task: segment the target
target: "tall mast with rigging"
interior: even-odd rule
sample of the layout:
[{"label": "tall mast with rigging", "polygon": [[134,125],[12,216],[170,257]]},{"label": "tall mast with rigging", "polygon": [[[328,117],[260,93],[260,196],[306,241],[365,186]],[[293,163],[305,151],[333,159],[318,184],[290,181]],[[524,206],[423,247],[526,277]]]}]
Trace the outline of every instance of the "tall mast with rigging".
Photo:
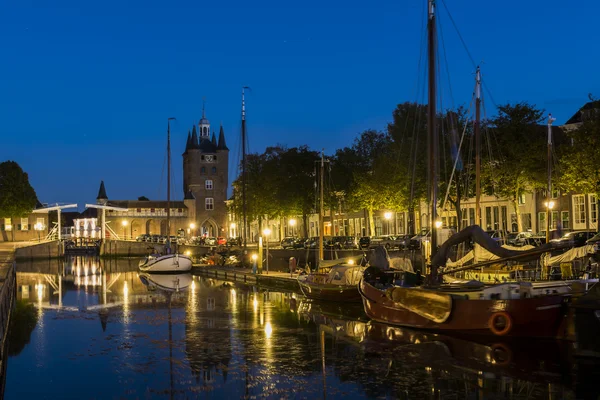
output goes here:
[{"label": "tall mast with rigging", "polygon": [[428,87],[428,121],[427,121],[429,145],[429,179],[430,191],[429,195],[431,210],[430,215],[431,245],[431,257],[437,249],[437,228],[435,223],[437,215],[437,204],[438,178],[437,174],[438,156],[436,116],[436,40],[435,13],[435,0],[428,0]]},{"label": "tall mast with rigging", "polygon": [[480,205],[481,189],[480,177],[481,169],[481,145],[480,122],[481,91],[481,82],[480,69],[478,65],[476,72],[476,86],[475,90],[476,98],[475,102],[476,108],[476,117],[474,125],[475,145],[476,152],[475,156],[476,172],[476,188],[475,211],[475,224],[481,226],[481,209]]},{"label": "tall mast with rigging", "polygon": [[170,190],[171,168],[171,162],[170,139],[170,121],[177,119],[173,117],[168,118],[167,141],[167,225],[167,242],[171,243],[170,242],[170,200]]},{"label": "tall mast with rigging", "polygon": [[324,259],[324,231],[323,233],[324,225],[324,154],[322,150],[321,154],[320,171],[320,199],[319,222],[319,256],[318,263]]},{"label": "tall mast with rigging", "polygon": [[246,122],[245,99],[245,95],[244,91],[249,87],[245,86],[242,89],[242,119],[241,123],[242,157],[242,206],[243,222],[242,235],[244,254],[247,250],[247,225],[246,202],[246,181],[247,177],[246,170]]}]

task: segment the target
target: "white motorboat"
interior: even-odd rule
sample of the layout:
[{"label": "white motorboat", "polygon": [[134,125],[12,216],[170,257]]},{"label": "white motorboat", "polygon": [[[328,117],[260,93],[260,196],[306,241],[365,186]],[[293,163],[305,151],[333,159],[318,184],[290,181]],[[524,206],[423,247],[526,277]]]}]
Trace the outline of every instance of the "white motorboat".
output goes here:
[{"label": "white motorboat", "polygon": [[169,254],[165,255],[153,254],[147,256],[144,260],[140,261],[139,268],[141,271],[153,273],[161,272],[166,273],[170,273],[189,272],[192,267],[192,261],[189,257],[179,254]]},{"label": "white motorboat", "polygon": [[191,274],[187,273],[169,274],[158,274],[140,273],[139,277],[143,284],[151,288],[155,288],[167,292],[174,292],[185,291],[191,284],[193,279]]}]

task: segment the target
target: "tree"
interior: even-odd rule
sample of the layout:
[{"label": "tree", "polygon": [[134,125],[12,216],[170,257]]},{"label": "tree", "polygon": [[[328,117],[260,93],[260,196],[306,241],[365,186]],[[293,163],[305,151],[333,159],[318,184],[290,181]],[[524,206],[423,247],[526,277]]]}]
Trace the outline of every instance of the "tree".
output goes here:
[{"label": "tree", "polygon": [[561,146],[563,154],[560,158],[560,167],[561,175],[559,179],[559,185],[563,190],[572,191],[579,193],[595,193],[597,197],[600,197],[600,114],[598,110],[591,110],[586,115],[581,126],[574,130],[567,132],[567,136],[572,140],[572,145]]},{"label": "tree", "polygon": [[356,163],[353,167],[353,180],[351,189],[346,198],[351,207],[355,209],[364,209],[368,212],[369,226],[369,230],[368,234],[373,234],[375,230],[373,215],[373,210],[385,207],[390,191],[390,187],[389,166],[383,162],[390,149],[390,136],[386,133],[373,130],[366,130],[359,135],[355,140],[351,149],[343,150],[347,153],[351,152],[355,153],[352,157]]},{"label": "tree", "polygon": [[139,198],[138,196],[138,201],[150,201],[148,200],[150,199],[145,196],[140,196]]},{"label": "tree", "polygon": [[[18,218],[27,217],[35,207],[38,202],[36,194],[29,182],[28,176],[15,161],[5,161],[0,164],[0,218]],[[14,227],[12,233],[12,239],[14,242]]]},{"label": "tree", "polygon": [[392,115],[394,120],[387,127],[388,134],[392,141],[390,154],[394,154],[394,159],[387,162],[391,183],[398,193],[402,193],[404,196],[394,201],[400,209],[407,209],[409,213],[408,227],[411,234],[415,232],[414,210],[422,199],[426,199],[427,187],[427,105],[406,102],[397,105]]},{"label": "tree", "polygon": [[525,102],[521,102],[513,105],[509,104],[498,106],[498,115],[490,121],[496,145],[499,151],[492,159],[482,164],[482,173],[487,192],[508,200],[512,203],[516,217],[519,231],[523,229],[521,216],[518,204],[519,197],[532,188],[543,187],[546,167],[545,136],[543,128],[538,125],[543,120],[543,111]]}]

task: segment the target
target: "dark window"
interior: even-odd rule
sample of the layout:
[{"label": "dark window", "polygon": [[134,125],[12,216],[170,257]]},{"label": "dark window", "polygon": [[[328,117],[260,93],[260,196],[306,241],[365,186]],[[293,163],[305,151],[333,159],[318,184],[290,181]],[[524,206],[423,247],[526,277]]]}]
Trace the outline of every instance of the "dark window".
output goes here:
[{"label": "dark window", "polygon": [[183,210],[181,208],[178,208],[177,210],[180,214]]},{"label": "dark window", "polygon": [[214,162],[215,161],[217,160],[217,156],[215,154],[213,157]]},{"label": "dark window", "polygon": [[153,208],[151,208],[151,213],[154,213],[155,211],[155,209]]},{"label": "dark window", "polygon": [[217,168],[216,167],[212,167],[212,173],[215,174],[216,174],[217,170]]},{"label": "dark window", "polygon": [[139,214],[141,212],[141,208],[137,208],[136,212],[137,211]]},{"label": "dark window", "polygon": [[203,155],[201,155],[201,160],[204,161],[205,160],[205,156]]},{"label": "dark window", "polygon": [[201,168],[201,172],[202,174],[206,173],[206,168],[204,167]]}]

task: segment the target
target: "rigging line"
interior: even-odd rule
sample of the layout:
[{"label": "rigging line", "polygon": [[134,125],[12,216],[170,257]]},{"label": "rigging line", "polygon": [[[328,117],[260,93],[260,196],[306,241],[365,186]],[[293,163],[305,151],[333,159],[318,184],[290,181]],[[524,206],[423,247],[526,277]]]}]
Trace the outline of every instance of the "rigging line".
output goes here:
[{"label": "rigging line", "polygon": [[[456,108],[455,107],[453,95],[451,82],[450,75],[449,65],[447,57],[447,53],[445,48],[445,44],[442,25],[441,23],[441,19],[442,18],[438,19],[439,32],[439,36],[441,40],[444,59],[445,64],[445,68],[448,80],[448,87],[450,96],[451,104],[452,109]],[[441,77],[441,73],[437,76]]]},{"label": "rigging line", "polygon": [[[451,184],[458,162],[463,142],[466,132],[468,124],[468,122],[466,122],[464,127],[463,132],[461,135],[461,139],[457,151],[457,155],[455,159],[454,164],[449,182],[447,186],[446,192],[442,206],[442,210],[446,204],[449,194]],[[467,111],[467,115],[470,111],[474,101],[473,100],[475,96],[475,92],[473,92],[473,96],[470,103],[469,108]]]},{"label": "rigging line", "polygon": [[165,149],[165,151],[163,161],[162,171],[161,172],[161,176],[157,190],[157,197],[158,199],[162,198],[161,193],[161,189],[163,186],[163,179],[165,175],[165,166],[167,162],[167,153]]},{"label": "rigging line", "polygon": [[472,63],[474,68],[478,67],[477,66],[459,30],[447,6],[444,0],[442,0],[442,3],[444,7],[445,8],[451,22],[454,27],[465,50]]}]

